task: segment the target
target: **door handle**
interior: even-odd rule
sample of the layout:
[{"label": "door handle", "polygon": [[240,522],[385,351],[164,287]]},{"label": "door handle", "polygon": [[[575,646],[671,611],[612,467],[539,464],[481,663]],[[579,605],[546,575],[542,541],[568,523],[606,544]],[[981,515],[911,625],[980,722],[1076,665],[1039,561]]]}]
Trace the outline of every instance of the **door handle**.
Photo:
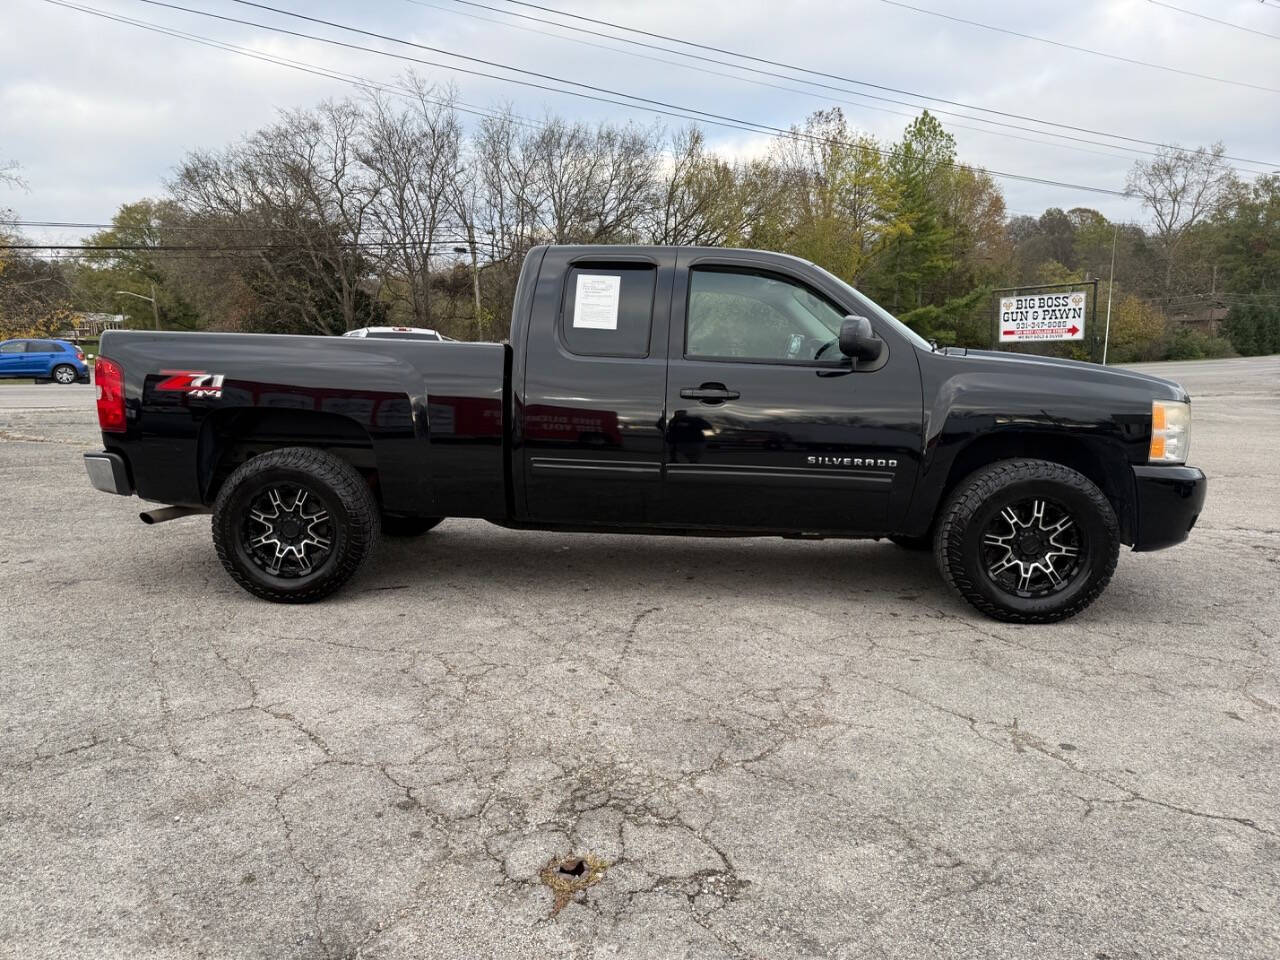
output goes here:
[{"label": "door handle", "polygon": [[684,399],[697,400],[704,403],[714,404],[726,401],[739,399],[740,395],[738,391],[728,389],[721,383],[705,383],[697,388],[684,388],[680,390],[680,397]]}]

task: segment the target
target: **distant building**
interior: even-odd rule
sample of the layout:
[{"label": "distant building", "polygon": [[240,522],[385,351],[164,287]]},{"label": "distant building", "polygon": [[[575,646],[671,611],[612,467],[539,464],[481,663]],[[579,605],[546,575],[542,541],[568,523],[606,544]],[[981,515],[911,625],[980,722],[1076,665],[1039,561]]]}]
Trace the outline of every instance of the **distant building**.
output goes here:
[{"label": "distant building", "polygon": [[1227,317],[1229,308],[1222,300],[1212,295],[1207,295],[1200,299],[1184,302],[1166,308],[1170,323],[1181,327],[1185,326],[1210,336],[1218,335],[1221,324]]},{"label": "distant building", "polygon": [[72,328],[61,335],[65,338],[74,341],[99,338],[106,330],[123,328],[125,316],[121,314],[89,313],[78,313],[73,315]]}]

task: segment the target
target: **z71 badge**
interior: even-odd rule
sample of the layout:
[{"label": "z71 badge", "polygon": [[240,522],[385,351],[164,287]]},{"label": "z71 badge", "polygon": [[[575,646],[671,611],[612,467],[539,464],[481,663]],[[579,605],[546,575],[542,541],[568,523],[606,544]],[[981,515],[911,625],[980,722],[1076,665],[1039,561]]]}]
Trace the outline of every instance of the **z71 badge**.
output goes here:
[{"label": "z71 badge", "polygon": [[181,392],[192,398],[215,399],[221,398],[224,379],[224,375],[207,373],[202,371],[161,370],[167,377],[156,385],[157,390],[169,392]]},{"label": "z71 badge", "polygon": [[884,467],[895,468],[899,465],[897,459],[851,457],[810,456],[806,458],[809,465],[840,467]]}]

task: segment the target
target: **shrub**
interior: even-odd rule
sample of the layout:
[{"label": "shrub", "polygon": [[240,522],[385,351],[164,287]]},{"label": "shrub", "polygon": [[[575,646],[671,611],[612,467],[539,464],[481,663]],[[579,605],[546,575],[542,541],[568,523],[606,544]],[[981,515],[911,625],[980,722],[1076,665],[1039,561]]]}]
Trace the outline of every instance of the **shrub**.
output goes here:
[{"label": "shrub", "polygon": [[1180,326],[1170,339],[1164,358],[1168,360],[1185,360],[1219,358],[1231,354],[1231,345],[1220,337],[1210,336],[1187,326]]}]

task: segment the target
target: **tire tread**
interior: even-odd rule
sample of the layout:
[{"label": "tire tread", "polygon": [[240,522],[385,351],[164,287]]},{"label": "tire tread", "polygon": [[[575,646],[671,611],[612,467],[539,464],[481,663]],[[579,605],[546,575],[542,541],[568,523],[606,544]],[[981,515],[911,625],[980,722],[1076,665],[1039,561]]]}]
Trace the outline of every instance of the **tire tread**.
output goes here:
[{"label": "tire tread", "polygon": [[[288,603],[309,603],[322,599],[337,590],[354,576],[369,558],[378,539],[380,526],[380,512],[372,491],[362,475],[349,463],[326,451],[308,447],[288,447],[266,452],[243,463],[224,482],[215,501],[212,528],[214,547],[220,562],[234,580],[249,593],[270,601]],[[347,546],[331,573],[302,590],[285,592],[260,583],[247,574],[237,562],[234,545],[228,542],[219,519],[239,484],[266,470],[280,468],[298,471],[330,487],[341,501],[350,521],[346,533]]]},{"label": "tire tread", "polygon": [[[1065,465],[1045,460],[1020,458],[999,461],[978,470],[959,483],[941,512],[935,533],[934,552],[937,565],[947,585],[982,614],[1004,621],[1027,624],[1055,622],[1073,617],[1093,603],[1109,584],[1118,560],[1118,524],[1111,504],[1097,487],[1085,476]],[[966,571],[961,560],[961,545],[966,527],[980,507],[996,493],[1014,483],[1028,480],[1051,481],[1070,487],[1090,499],[1110,534],[1112,548],[1105,552],[1090,584],[1061,608],[1035,612],[1022,611],[995,603],[979,591]]]}]

